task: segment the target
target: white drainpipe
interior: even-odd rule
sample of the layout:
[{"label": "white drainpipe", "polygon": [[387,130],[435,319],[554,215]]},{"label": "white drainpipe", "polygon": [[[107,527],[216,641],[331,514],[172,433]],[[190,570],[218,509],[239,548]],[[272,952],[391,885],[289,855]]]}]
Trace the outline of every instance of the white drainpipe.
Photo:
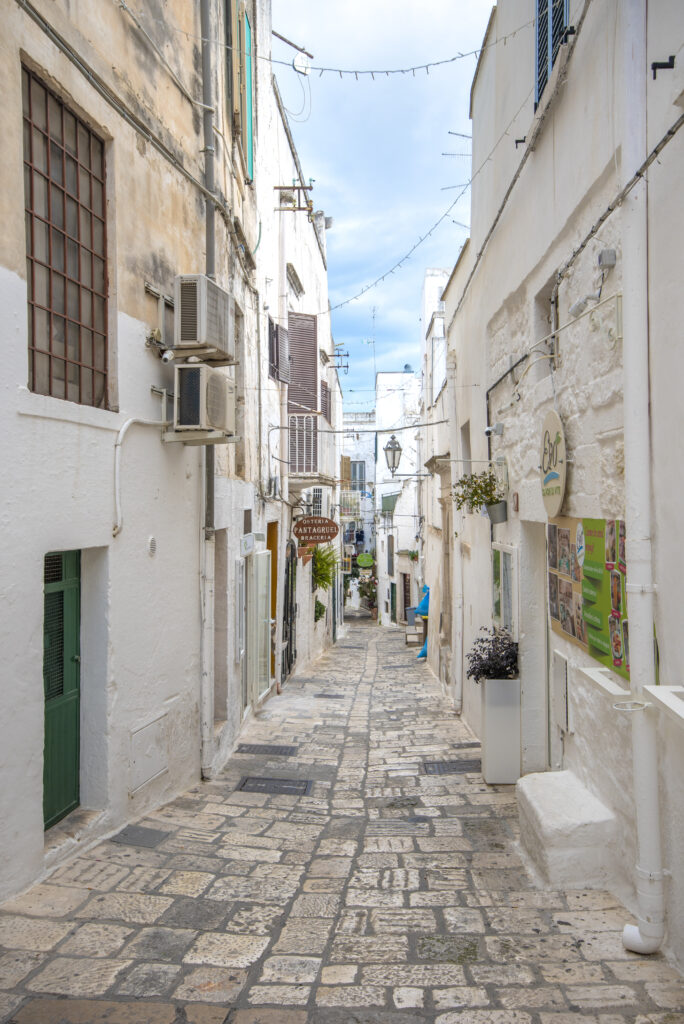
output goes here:
[{"label": "white drainpipe", "polygon": [[[652,569],[651,520],[652,492],[650,462],[648,296],[648,233],[647,182],[641,179],[622,204],[623,237],[623,315],[625,492],[631,685],[637,701],[642,699],[643,686],[655,684],[653,631],[654,615],[654,587]],[[625,925],[622,944],[630,951],[649,954],[658,950],[664,937],[664,904],[658,785],[657,712],[649,706],[631,714],[632,724],[634,790],[638,855],[637,865],[638,925]],[[622,175],[625,180],[642,164],[647,154],[646,117],[647,61],[645,0],[623,0],[619,10],[622,26]]]}]

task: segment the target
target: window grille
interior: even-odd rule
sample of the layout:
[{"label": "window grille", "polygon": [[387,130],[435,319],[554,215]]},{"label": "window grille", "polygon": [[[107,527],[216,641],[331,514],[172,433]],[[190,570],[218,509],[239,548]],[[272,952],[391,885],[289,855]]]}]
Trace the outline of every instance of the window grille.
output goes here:
[{"label": "window grille", "polygon": [[330,389],[327,383],[322,380],[320,385],[321,391],[321,412],[329,424],[332,422],[331,417],[331,394]]},{"label": "window grille", "polygon": [[104,143],[32,71],[22,68],[29,350],[29,388],[35,392],[104,409],[107,403],[107,292]]},{"label": "window grille", "polygon": [[365,461],[351,461],[351,489],[355,491],[365,491]]}]

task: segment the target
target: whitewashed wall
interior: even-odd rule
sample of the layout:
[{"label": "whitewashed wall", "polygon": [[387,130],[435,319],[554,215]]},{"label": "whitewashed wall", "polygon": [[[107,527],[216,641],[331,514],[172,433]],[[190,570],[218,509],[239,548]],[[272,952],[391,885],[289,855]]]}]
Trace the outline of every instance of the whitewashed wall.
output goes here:
[{"label": "whitewashed wall", "polygon": [[[456,361],[456,425],[451,441],[462,458],[464,433],[469,429],[472,459],[487,459],[485,389],[550,332],[549,295],[557,272],[636,168],[621,166],[620,104],[619,4],[607,3],[590,6],[563,88],[548,111],[535,144],[461,304],[461,298],[475,260],[525,150],[511,141],[532,134],[533,33],[520,32],[503,46],[487,46],[480,61],[472,95],[474,183],[471,240],[454,270],[446,295],[450,348]],[[556,407],[566,427],[569,459],[568,490],[563,512],[576,517],[624,517],[624,472],[622,378],[622,348],[614,304],[607,304],[559,334],[560,360],[552,377],[547,358],[531,358],[491,393],[491,421],[504,423],[504,435],[493,438],[492,455],[507,458],[511,496],[518,495],[519,511],[509,506],[509,522],[494,527],[493,538],[517,547],[519,558],[520,659],[523,692],[522,767],[525,773],[563,764],[614,812],[618,827],[611,884],[631,905],[634,901],[635,827],[629,723],[612,708],[613,701],[583,675],[580,668],[597,664],[577,647],[551,632],[550,645],[568,658],[570,699],[575,731],[561,743],[551,728],[551,751],[547,746],[549,706],[546,658],[547,625],[545,523],[538,473],[541,426],[546,410]],[[677,559],[671,555],[678,536],[672,497],[683,452],[676,389],[682,362],[682,345],[673,344],[682,315],[681,290],[674,281],[681,272],[681,204],[672,200],[683,151],[679,136],[663,152],[649,176],[649,288],[652,460],[655,500],[655,560],[658,591],[656,622],[663,683],[680,683],[677,635]],[[666,865],[675,870],[667,885],[669,948],[684,959],[684,878],[679,865],[684,822],[681,779],[682,729],[662,719],[660,758],[662,829]],[[491,614],[490,528],[487,519],[466,515],[455,518],[454,579],[460,578],[463,609],[454,604],[454,633],[461,629],[466,652],[480,626],[489,626]],[[604,279],[602,299],[621,290],[622,213],[616,208],[578,256],[559,287],[559,323],[569,323],[569,306],[600,286],[597,258],[600,249],[615,248],[618,266]],[[649,147],[653,147],[680,115],[684,83],[681,69],[647,84]],[[649,11],[649,61],[668,38],[681,38],[682,26],[677,3],[664,3]],[[513,2],[498,7],[487,40],[492,43],[534,15],[531,2]],[[479,733],[479,692],[460,667],[464,716]],[[577,23],[583,4],[571,3],[570,23]]]}]

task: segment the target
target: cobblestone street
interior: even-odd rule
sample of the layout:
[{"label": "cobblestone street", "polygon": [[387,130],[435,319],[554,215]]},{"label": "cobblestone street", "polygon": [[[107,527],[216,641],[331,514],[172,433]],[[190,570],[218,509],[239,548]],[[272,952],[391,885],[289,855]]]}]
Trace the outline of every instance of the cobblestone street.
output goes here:
[{"label": "cobblestone street", "polygon": [[[479,747],[457,716],[446,707],[434,678],[405,645],[403,631],[351,623],[343,637],[307,674],[289,680],[282,695],[270,700],[242,737],[243,745],[273,745],[280,750],[236,752],[221,778],[203,784],[54,873],[45,883],[0,908],[0,1020],[28,1024],[181,1024],[416,1024],[427,1021],[454,1024],[671,1024],[684,1020],[684,989],[678,975],[661,956],[641,957],[625,952],[619,938],[628,913],[608,893],[542,891],[529,879],[516,848],[517,815],[513,788],[484,786],[478,771]],[[288,779],[290,792],[271,793],[263,781],[238,788],[245,779]],[[465,771],[430,775],[430,762],[462,761]]]}]

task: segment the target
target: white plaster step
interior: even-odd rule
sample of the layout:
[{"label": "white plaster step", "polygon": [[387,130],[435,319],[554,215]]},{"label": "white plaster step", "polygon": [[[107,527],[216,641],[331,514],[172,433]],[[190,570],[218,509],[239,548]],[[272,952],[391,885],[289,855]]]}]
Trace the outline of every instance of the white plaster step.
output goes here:
[{"label": "white plaster step", "polygon": [[606,888],[612,875],[616,856],[617,826],[615,816],[570,770],[556,772],[534,773],[521,778],[516,785],[522,845],[544,880],[550,885],[568,888]]}]

